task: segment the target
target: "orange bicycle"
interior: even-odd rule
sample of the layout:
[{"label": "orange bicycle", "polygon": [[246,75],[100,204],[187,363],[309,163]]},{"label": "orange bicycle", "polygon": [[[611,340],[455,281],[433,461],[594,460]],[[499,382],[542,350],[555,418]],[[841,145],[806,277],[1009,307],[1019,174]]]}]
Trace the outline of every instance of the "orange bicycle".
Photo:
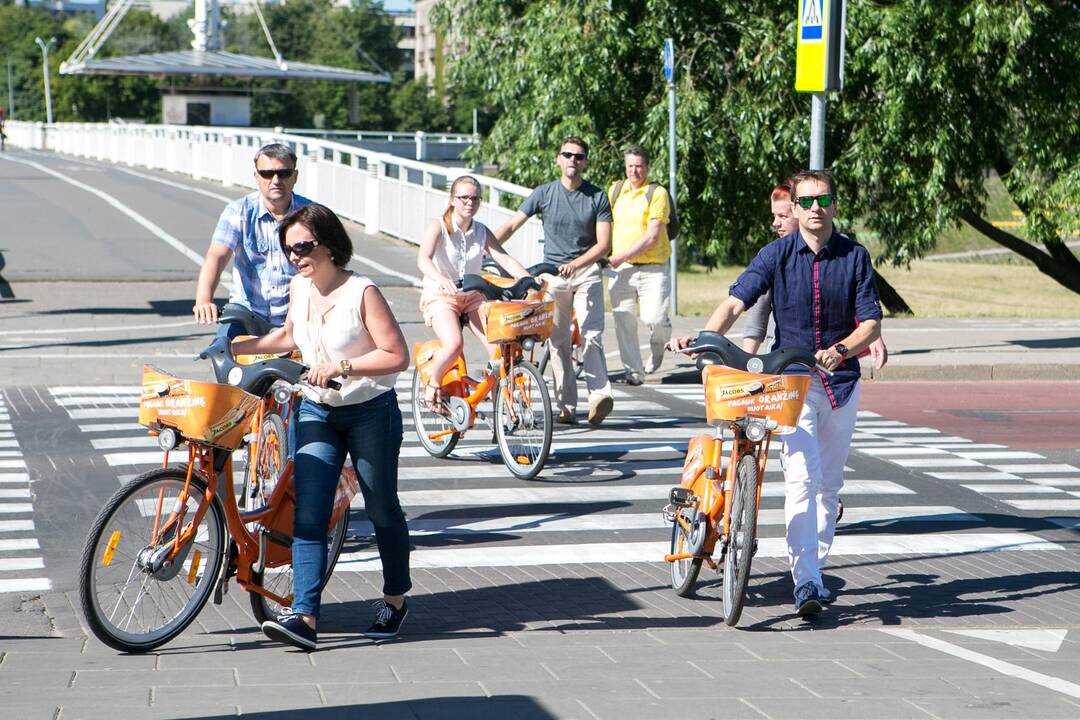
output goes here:
[{"label": "orange bicycle", "polygon": [[[780,375],[791,364],[824,371],[812,354],[799,350],[783,348],[764,355],[747,354],[721,334],[702,331],[683,352],[697,355],[697,368],[703,372],[707,422],[715,428],[713,433],[702,433],[689,442],[680,485],[672,489],[663,515],[673,524],[670,551],[664,558],[670,565],[672,587],[680,597],[691,596],[703,562],[720,573],[720,564],[713,559],[718,545],[723,569],[723,602],[726,624],[733,627],[741,616],[753,557],[757,549],[757,523],[762,485],[771,436],[794,431],[811,381],[808,375]],[[725,426],[734,433],[725,468],[722,435]]]},{"label": "orange bicycle", "polygon": [[[430,377],[430,366],[441,345],[438,339],[415,344],[413,354],[415,368],[412,386],[412,412],[415,428],[422,446],[432,457],[443,458],[449,455],[465,432],[473,427],[477,419],[488,420],[477,408],[494,391],[494,436],[503,462],[513,475],[526,480],[535,477],[543,467],[551,448],[553,427],[550,397],[541,373],[524,355],[550,335],[554,314],[554,302],[535,279],[527,277],[515,282],[495,275],[465,275],[462,284],[463,291],[479,291],[487,300],[481,312],[486,315],[485,332],[488,341],[497,344],[496,360],[486,366],[479,380],[469,376],[464,355],[459,355],[440,381],[440,411],[429,410],[423,399],[423,389]],[[543,266],[544,273],[554,268]]]},{"label": "orange bicycle", "polygon": [[[251,419],[263,406],[261,400],[280,389],[279,382],[294,388],[307,370],[306,365],[282,358],[242,365],[233,360],[228,340],[220,337],[199,356],[213,362],[216,376],[228,378],[228,384],[180,379],[147,366],[143,371],[139,421],[155,435],[164,452],[163,467],[138,475],[108,500],[92,525],[80,561],[79,592],[83,613],[92,632],[105,644],[126,652],[147,652],[175,638],[194,620],[212,594],[219,605],[233,575],[240,587],[249,592],[252,610],[258,623],[273,617],[292,600],[291,540],[294,505],[292,461],[288,461],[261,506],[240,512],[234,491],[232,453],[242,444]],[[354,472],[342,472],[328,532],[328,563],[323,585],[328,581],[344,542],[349,505],[358,488]],[[184,443],[186,463],[169,465],[169,454]]]}]

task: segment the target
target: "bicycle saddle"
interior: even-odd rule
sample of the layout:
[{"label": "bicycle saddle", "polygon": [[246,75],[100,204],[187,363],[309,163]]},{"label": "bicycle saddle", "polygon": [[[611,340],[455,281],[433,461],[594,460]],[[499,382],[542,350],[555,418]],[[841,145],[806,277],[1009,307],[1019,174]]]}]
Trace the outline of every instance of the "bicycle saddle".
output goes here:
[{"label": "bicycle saddle", "polygon": [[711,364],[722,364],[729,367],[759,374],[778,374],[794,363],[812,370],[818,366],[814,355],[804,350],[793,348],[780,348],[764,355],[754,355],[743,350],[719,333],[702,330],[685,351],[700,354],[697,363],[699,369]]},{"label": "bicycle saddle", "polygon": [[462,278],[461,289],[466,292],[474,291],[479,292],[487,299],[493,301],[508,301],[524,299],[530,290],[539,290],[543,287],[532,277],[521,278],[508,287],[500,287],[486,280],[479,275],[467,274]]},{"label": "bicycle saddle", "polygon": [[[226,338],[219,337],[199,354],[199,359],[207,359],[211,362],[217,382],[234,386],[254,395],[261,397],[267,393],[274,382],[280,379],[291,384],[297,384],[309,369],[305,364],[282,358],[277,358],[246,365],[242,365],[236,362],[232,354],[230,341]],[[341,384],[335,381],[330,381],[329,387],[340,390]]]},{"label": "bicycle saddle", "polygon": [[218,320],[219,324],[233,323],[240,324],[247,335],[263,336],[275,328],[266,320],[243,305],[228,303],[223,307]]}]

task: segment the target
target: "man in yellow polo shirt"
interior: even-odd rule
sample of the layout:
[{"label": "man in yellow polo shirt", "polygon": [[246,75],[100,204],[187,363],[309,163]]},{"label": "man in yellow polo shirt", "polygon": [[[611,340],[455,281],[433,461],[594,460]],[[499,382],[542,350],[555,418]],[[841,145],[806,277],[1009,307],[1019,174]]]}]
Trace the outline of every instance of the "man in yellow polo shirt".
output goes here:
[{"label": "man in yellow polo shirt", "polygon": [[[638,144],[624,149],[625,180],[613,183],[608,192],[613,212],[613,232],[611,266],[616,272],[608,287],[621,360],[626,371],[626,382],[632,385],[641,385],[645,375],[658,370],[664,355],[664,346],[671,336],[671,321],[668,313],[670,290],[667,264],[671,254],[667,227],[671,216],[669,194],[665,188],[649,181],[649,152]],[[639,348],[635,300],[639,308],[641,320],[649,329],[649,356],[643,364]]]}]

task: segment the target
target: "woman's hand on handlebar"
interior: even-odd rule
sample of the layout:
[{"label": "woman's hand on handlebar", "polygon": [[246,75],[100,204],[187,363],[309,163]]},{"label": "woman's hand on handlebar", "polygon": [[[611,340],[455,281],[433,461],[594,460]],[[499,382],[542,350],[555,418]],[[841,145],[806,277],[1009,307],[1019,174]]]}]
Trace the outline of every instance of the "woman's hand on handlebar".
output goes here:
[{"label": "woman's hand on handlebar", "polygon": [[216,303],[212,302],[196,303],[193,307],[193,313],[196,322],[200,324],[217,324],[219,309]]},{"label": "woman's hand on handlebar", "polygon": [[345,376],[340,363],[328,362],[310,368],[306,374],[305,381],[311,385],[323,388],[330,387],[330,382],[336,378]]}]

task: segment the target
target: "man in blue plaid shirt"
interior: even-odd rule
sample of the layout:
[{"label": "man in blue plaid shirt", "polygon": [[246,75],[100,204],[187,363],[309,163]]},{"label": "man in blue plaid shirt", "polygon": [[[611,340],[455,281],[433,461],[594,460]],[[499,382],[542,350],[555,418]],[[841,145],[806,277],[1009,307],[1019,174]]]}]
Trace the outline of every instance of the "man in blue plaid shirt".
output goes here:
[{"label": "man in blue plaid shirt", "polygon": [[[221,214],[198,277],[194,310],[195,321],[205,324],[217,323],[218,309],[212,298],[228,260],[233,259],[233,279],[229,302],[243,305],[275,326],[283,326],[288,306],[289,283],[296,270],[282,251],[278,238],[278,226],[286,214],[312,201],[293,192],[297,179],[296,154],[283,144],[269,144],[259,149],[255,157],[255,180],[258,190],[230,203]],[[232,338],[242,333],[240,325],[226,324],[218,332]]]}]

